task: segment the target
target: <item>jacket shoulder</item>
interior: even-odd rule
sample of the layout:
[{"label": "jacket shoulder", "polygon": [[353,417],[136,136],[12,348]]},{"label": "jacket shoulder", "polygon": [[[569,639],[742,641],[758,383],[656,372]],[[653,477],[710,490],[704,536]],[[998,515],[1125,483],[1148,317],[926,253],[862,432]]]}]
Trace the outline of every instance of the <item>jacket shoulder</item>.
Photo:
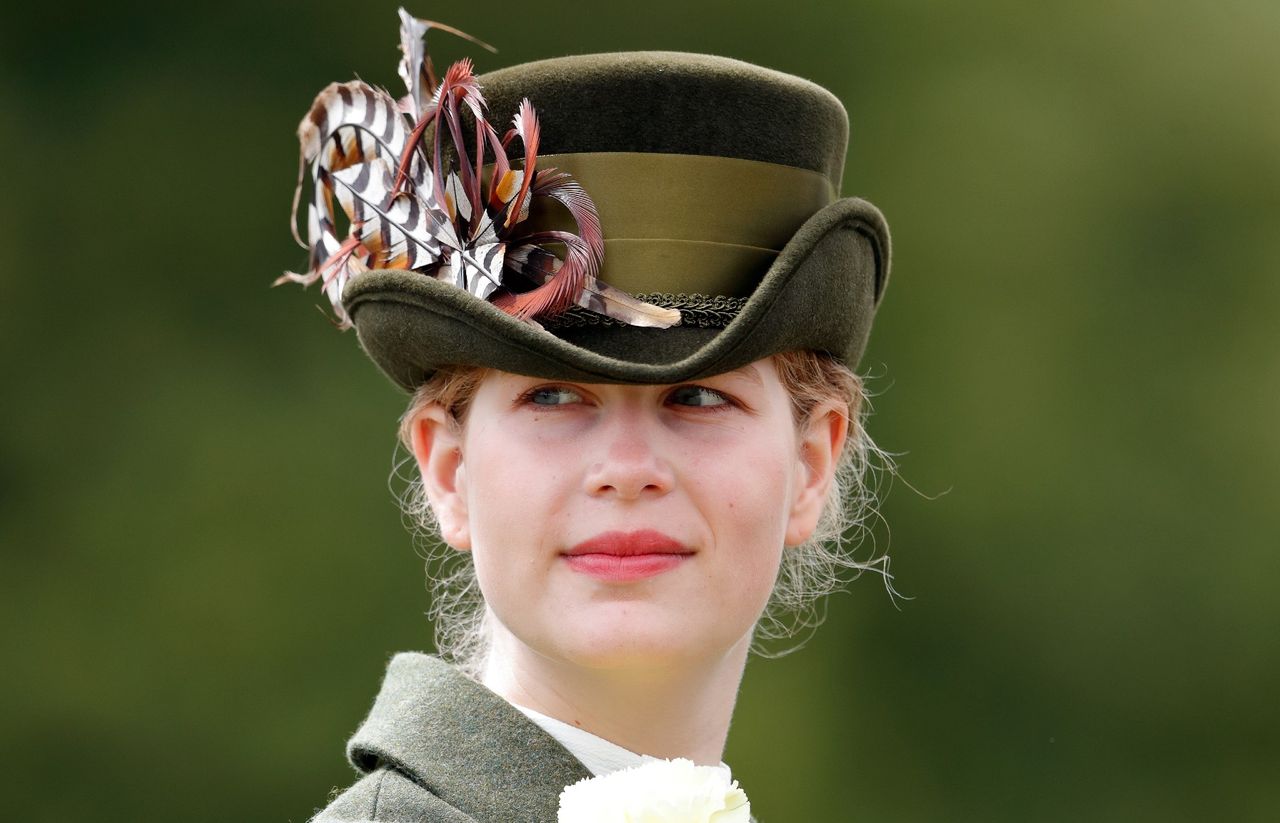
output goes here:
[{"label": "jacket shoulder", "polygon": [[382,767],[364,776],[332,801],[329,805],[312,818],[310,823],[477,823],[473,818],[459,811],[403,774],[389,767]]}]

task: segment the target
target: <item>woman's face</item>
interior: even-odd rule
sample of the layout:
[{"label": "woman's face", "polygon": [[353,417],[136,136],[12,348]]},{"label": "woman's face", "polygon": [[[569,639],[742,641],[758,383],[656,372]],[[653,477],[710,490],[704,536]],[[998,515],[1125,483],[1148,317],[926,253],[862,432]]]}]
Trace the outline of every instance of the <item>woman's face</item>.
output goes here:
[{"label": "woman's face", "polygon": [[654,386],[576,383],[492,372],[479,384],[461,434],[450,432],[438,407],[417,425],[414,444],[445,539],[455,548],[472,551],[479,584],[492,613],[519,642],[552,659],[594,667],[719,656],[745,641],[770,597],[784,546],[802,543],[815,527],[844,435],[844,407],[820,409],[809,424],[796,430],[789,397],[770,359],[737,370],[687,384]]}]

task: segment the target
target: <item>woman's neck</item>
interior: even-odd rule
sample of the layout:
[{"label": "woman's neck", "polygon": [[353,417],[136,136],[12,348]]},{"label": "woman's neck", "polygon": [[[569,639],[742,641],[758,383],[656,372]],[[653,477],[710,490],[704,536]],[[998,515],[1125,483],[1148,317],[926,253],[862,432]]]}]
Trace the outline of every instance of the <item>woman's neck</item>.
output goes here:
[{"label": "woman's neck", "polygon": [[541,655],[520,642],[499,624],[481,678],[484,685],[514,704],[529,708],[577,727],[637,753],[665,758],[685,757],[700,765],[716,765],[721,762],[733,710],[746,661],[749,636],[719,659],[686,664],[608,668],[587,668]]}]

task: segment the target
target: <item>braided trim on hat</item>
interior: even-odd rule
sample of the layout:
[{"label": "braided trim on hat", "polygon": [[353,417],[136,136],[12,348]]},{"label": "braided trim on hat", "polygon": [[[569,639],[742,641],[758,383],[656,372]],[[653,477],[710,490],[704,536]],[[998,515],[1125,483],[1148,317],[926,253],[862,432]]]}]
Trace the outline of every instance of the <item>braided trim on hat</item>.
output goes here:
[{"label": "braided trim on hat", "polygon": [[[681,321],[676,325],[709,328],[724,328],[736,317],[749,298],[693,293],[643,293],[634,295],[637,299],[657,306],[680,310]],[[545,319],[542,324],[549,329],[577,328],[587,326],[617,326],[625,324],[607,316],[575,306],[555,317]]]}]

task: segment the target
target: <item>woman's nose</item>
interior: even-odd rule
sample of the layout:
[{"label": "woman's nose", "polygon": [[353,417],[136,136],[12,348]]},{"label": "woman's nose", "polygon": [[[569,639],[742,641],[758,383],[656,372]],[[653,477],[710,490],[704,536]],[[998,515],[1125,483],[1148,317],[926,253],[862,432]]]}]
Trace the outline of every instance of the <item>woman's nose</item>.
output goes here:
[{"label": "woman's nose", "polygon": [[647,496],[659,496],[670,491],[674,485],[674,473],[672,467],[662,454],[654,436],[641,421],[630,415],[624,415],[613,421],[600,432],[601,437],[584,443],[584,447],[595,452],[589,460],[585,480],[587,494],[612,496],[622,500],[635,500]]}]

